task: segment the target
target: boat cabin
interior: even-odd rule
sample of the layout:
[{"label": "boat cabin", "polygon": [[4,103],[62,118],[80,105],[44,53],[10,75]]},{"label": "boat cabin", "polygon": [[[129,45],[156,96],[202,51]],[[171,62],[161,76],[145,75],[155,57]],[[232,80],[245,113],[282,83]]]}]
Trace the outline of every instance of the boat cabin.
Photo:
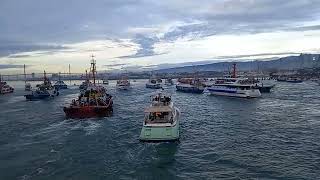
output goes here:
[{"label": "boat cabin", "polygon": [[146,115],[145,116],[145,124],[163,123],[173,123],[173,117],[172,112],[173,114],[173,110],[171,107],[167,106],[151,106],[145,110]]}]

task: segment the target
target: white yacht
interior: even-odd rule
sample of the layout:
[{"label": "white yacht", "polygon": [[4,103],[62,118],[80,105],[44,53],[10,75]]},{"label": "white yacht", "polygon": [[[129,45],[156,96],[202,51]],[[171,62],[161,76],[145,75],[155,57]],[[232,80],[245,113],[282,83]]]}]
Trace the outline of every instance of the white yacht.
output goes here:
[{"label": "white yacht", "polygon": [[180,113],[179,109],[174,106],[172,101],[171,96],[165,95],[159,93],[151,98],[151,105],[145,109],[145,117],[143,122],[143,126],[140,135],[140,141],[174,141],[179,139],[179,125]]},{"label": "white yacht", "polygon": [[162,86],[161,82],[157,79],[155,77],[151,76],[149,80],[146,84],[146,88],[154,89],[158,89],[162,88]]},{"label": "white yacht", "polygon": [[31,91],[32,89],[32,87],[30,83],[25,83],[25,91]]},{"label": "white yacht", "polygon": [[127,78],[123,77],[119,80],[118,79],[116,85],[117,89],[122,90],[128,90],[132,87],[129,85],[131,85],[129,80]]}]

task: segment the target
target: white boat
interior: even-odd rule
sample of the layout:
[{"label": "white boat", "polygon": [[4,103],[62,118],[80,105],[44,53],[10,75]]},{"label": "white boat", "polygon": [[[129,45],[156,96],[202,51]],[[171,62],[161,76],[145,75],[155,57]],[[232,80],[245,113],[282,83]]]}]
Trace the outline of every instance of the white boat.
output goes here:
[{"label": "white boat", "polygon": [[109,82],[107,79],[103,79],[103,84],[108,85],[109,83]]},{"label": "white boat", "polygon": [[149,80],[146,84],[146,88],[155,89],[161,89],[162,87],[161,83],[157,82],[157,80],[155,79],[149,79]]},{"label": "white boat", "polygon": [[232,97],[251,98],[256,98],[261,97],[261,93],[260,92],[259,87],[255,86],[252,84],[246,84],[246,79],[234,78],[226,78],[222,79],[218,79],[213,86],[209,87],[206,88],[204,92],[211,95],[226,96]]},{"label": "white boat", "polygon": [[128,90],[132,87],[129,85],[131,85],[129,80],[127,78],[123,78],[119,80],[118,79],[116,85],[117,89],[122,90]]},{"label": "white boat", "polygon": [[25,91],[31,91],[32,89],[32,87],[30,83],[25,83]]},{"label": "white boat", "polygon": [[165,78],[165,84],[166,86],[170,86],[174,85],[174,83],[172,79],[171,78],[167,78],[166,80]]},{"label": "white boat", "polygon": [[140,141],[175,141],[179,139],[179,125],[180,113],[179,109],[174,106],[172,101],[171,96],[164,95],[161,93],[156,94],[151,100],[151,105],[145,109],[145,117],[143,122],[143,126],[140,135]]},{"label": "white boat", "polygon": [[7,84],[7,83],[0,80],[0,94],[2,94],[13,93],[14,89],[15,88],[13,88]]},{"label": "white boat", "polygon": [[65,81],[59,80],[54,84],[54,87],[57,89],[66,89],[69,87],[63,82]]}]

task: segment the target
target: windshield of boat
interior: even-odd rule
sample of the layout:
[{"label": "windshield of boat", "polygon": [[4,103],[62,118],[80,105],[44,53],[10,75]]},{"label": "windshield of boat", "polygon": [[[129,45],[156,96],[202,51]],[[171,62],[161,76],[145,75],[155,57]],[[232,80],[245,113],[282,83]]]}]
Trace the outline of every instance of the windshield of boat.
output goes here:
[{"label": "windshield of boat", "polygon": [[170,112],[151,112],[147,114],[146,113],[145,120],[146,118],[146,123],[172,123],[173,119],[172,117],[172,113]]}]

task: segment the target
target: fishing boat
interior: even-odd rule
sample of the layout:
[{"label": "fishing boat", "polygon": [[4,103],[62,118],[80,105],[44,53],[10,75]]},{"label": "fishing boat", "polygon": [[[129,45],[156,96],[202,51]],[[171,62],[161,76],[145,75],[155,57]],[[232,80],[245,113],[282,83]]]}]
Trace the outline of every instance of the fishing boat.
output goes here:
[{"label": "fishing boat", "polygon": [[106,75],[107,74],[107,70],[106,72],[105,70],[104,75],[102,79],[102,84],[108,85],[109,83],[109,81]]},{"label": "fishing boat", "polygon": [[65,81],[59,80],[54,84],[54,87],[57,89],[66,89],[69,87],[63,82]]},{"label": "fishing boat", "polygon": [[66,118],[79,119],[98,117],[105,117],[111,115],[113,111],[113,100],[111,95],[107,93],[107,91],[104,86],[97,85],[95,81],[96,81],[95,76],[96,78],[96,63],[92,56],[91,66],[90,71],[92,74],[93,79],[93,83],[88,83],[88,85],[85,90],[81,91],[80,94],[77,99],[73,99],[70,105],[64,107],[63,109],[65,113],[66,117]]},{"label": "fishing boat", "polygon": [[103,84],[108,85],[109,83],[108,79],[103,79]]},{"label": "fishing boat", "polygon": [[225,96],[233,97],[250,98],[254,98],[261,97],[261,94],[259,88],[251,83],[247,83],[247,79],[233,78],[224,78],[226,79],[221,79],[217,80],[215,84],[211,87],[207,87],[204,92],[210,95]]},{"label": "fishing boat", "polygon": [[25,91],[31,91],[32,89],[32,87],[30,83],[25,83]]},{"label": "fishing boat", "polygon": [[129,90],[131,87],[130,80],[127,80],[129,79],[125,76],[122,76],[121,79],[117,80],[116,85],[117,89],[122,90]]},{"label": "fishing boat", "polygon": [[87,81],[82,82],[79,87],[80,90],[86,90],[90,85],[91,87],[91,82],[89,80],[85,80]]},{"label": "fishing boat", "polygon": [[190,93],[199,93],[197,94],[203,93],[203,92],[205,88],[203,84],[199,81],[200,80],[196,78],[193,78],[189,79],[179,79],[177,84],[176,86],[176,90],[181,92]]},{"label": "fishing boat", "polygon": [[179,125],[180,113],[179,109],[174,106],[171,97],[163,94],[159,93],[151,98],[151,105],[145,109],[145,115],[142,129],[140,135],[140,140],[143,141],[155,142],[162,141],[175,141],[179,139]]},{"label": "fishing boat", "polygon": [[44,80],[42,84],[38,84],[36,87],[38,88],[34,90],[32,90],[30,94],[26,94],[25,96],[27,100],[39,100],[43,99],[52,98],[59,95],[59,91],[52,86],[51,81],[46,77],[46,73],[44,70]]},{"label": "fishing boat", "polygon": [[1,75],[0,77],[0,94],[4,94],[13,93],[14,92],[14,88],[10,86],[5,82],[1,80]]},{"label": "fishing boat", "polygon": [[302,79],[295,77],[291,77],[287,79],[286,82],[293,83],[301,83],[304,81]]},{"label": "fishing boat", "polygon": [[54,87],[57,89],[66,89],[69,87],[64,83],[65,82],[61,80],[61,77],[59,72],[59,78],[57,82],[56,80],[56,84],[55,82]]},{"label": "fishing boat", "polygon": [[92,84],[89,79],[89,77],[86,69],[86,77],[85,81],[81,83],[79,87],[80,91],[83,91],[87,89],[89,85],[90,87]]},{"label": "fishing boat", "polygon": [[149,80],[146,84],[146,88],[154,89],[158,89],[162,88],[162,85],[160,81],[159,83],[159,80],[153,76],[151,76]]},{"label": "fishing boat", "polygon": [[171,78],[167,78],[166,80],[165,78],[165,84],[166,86],[170,86],[174,85],[174,83],[172,79]]}]

